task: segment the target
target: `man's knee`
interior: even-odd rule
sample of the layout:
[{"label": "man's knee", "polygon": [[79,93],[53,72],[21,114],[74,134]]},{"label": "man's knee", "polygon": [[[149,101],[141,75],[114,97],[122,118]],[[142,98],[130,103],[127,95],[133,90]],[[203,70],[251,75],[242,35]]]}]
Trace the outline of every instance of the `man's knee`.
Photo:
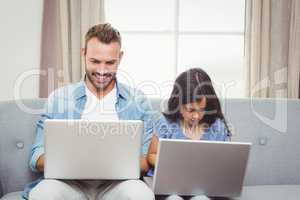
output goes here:
[{"label": "man's knee", "polygon": [[150,188],[142,181],[138,180],[128,180],[130,181],[125,181],[123,187],[120,187],[122,196],[125,198],[123,199],[136,200],[144,199],[147,200],[154,200],[154,194]]},{"label": "man's knee", "polygon": [[171,195],[169,196],[168,196],[164,199],[167,200],[185,200],[183,198],[177,195]]},{"label": "man's knee", "polygon": [[195,196],[189,199],[192,200],[210,200],[210,198],[204,195],[198,195],[200,196]]},{"label": "man's knee", "polygon": [[29,194],[29,200],[42,200],[40,199],[47,200],[59,200],[66,199],[76,200],[83,199],[82,195],[67,184],[61,181],[55,180],[42,180],[38,185],[33,188]]},{"label": "man's knee", "polygon": [[118,185],[114,187],[117,187],[113,189],[115,194],[116,195],[109,195],[105,197],[108,197],[103,199],[110,199],[110,197],[119,198],[117,199],[136,200],[142,200],[140,199],[147,200],[153,200],[155,199],[154,194],[150,188],[143,182],[139,180],[130,180],[122,182]]}]

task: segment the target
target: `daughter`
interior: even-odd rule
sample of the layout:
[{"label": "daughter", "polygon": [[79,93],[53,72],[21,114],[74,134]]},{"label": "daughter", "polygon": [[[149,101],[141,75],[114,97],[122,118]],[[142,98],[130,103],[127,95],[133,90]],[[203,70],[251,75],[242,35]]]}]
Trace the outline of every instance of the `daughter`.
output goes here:
[{"label": "daughter", "polygon": [[[210,78],[206,72],[199,68],[194,68],[180,74],[175,81],[171,96],[168,101],[168,105],[167,110],[160,119],[155,128],[147,156],[147,159],[152,168],[148,173],[148,176],[153,176],[154,172],[153,170],[155,165],[158,142],[159,138],[178,139],[203,140],[229,141],[231,135],[221,110],[220,103],[217,97]],[[174,195],[165,198],[168,199],[182,199],[184,198]],[[194,197],[191,199],[196,199],[200,197]]]}]

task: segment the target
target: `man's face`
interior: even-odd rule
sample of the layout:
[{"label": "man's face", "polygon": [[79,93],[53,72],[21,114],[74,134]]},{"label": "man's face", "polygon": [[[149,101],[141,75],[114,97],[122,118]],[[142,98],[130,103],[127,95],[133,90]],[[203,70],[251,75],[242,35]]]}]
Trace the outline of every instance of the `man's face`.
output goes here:
[{"label": "man's face", "polygon": [[95,90],[100,91],[104,91],[110,86],[115,83],[116,74],[117,72],[118,66],[122,57],[123,53],[120,48],[120,44],[117,42],[112,42],[108,44],[102,43],[97,38],[93,38],[88,41],[87,45],[87,49],[83,49],[83,55],[86,50],[86,55],[84,56],[85,60],[85,67],[87,79],[93,86]]}]

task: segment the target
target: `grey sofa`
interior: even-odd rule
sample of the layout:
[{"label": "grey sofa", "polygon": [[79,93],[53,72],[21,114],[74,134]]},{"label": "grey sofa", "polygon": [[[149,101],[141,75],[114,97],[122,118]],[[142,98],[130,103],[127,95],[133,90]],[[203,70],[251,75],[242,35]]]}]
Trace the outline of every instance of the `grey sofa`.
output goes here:
[{"label": "grey sofa", "polygon": [[[245,185],[242,196],[236,199],[247,200],[260,200],[277,199],[296,200],[300,199],[300,129],[300,100],[295,100],[253,99],[228,99],[222,101],[222,105],[226,118],[233,133],[233,141],[253,142],[253,146],[251,152],[246,175],[244,183]],[[0,102],[0,196],[1,200],[14,200],[21,199],[20,192],[26,184],[40,175],[31,172],[28,165],[29,154],[32,143],[35,136],[35,123],[44,104],[44,99],[32,99],[34,100],[10,101]],[[159,111],[166,103],[157,99],[152,99],[151,102],[154,108]],[[28,111],[34,111],[31,115]]]}]

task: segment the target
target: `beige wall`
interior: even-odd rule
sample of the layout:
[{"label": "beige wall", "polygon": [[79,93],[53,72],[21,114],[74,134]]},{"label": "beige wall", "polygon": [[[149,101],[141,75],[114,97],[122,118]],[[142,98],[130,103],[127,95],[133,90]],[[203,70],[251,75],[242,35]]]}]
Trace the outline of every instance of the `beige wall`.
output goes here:
[{"label": "beige wall", "polygon": [[[29,70],[35,70],[39,69],[40,63],[40,53],[41,31],[43,4],[43,0],[1,0],[0,3],[0,75],[0,100],[7,100],[17,98],[34,98],[38,96],[39,86],[38,75],[29,75],[34,73]],[[14,89],[18,82],[21,84],[17,89],[18,94],[15,98]]]}]

